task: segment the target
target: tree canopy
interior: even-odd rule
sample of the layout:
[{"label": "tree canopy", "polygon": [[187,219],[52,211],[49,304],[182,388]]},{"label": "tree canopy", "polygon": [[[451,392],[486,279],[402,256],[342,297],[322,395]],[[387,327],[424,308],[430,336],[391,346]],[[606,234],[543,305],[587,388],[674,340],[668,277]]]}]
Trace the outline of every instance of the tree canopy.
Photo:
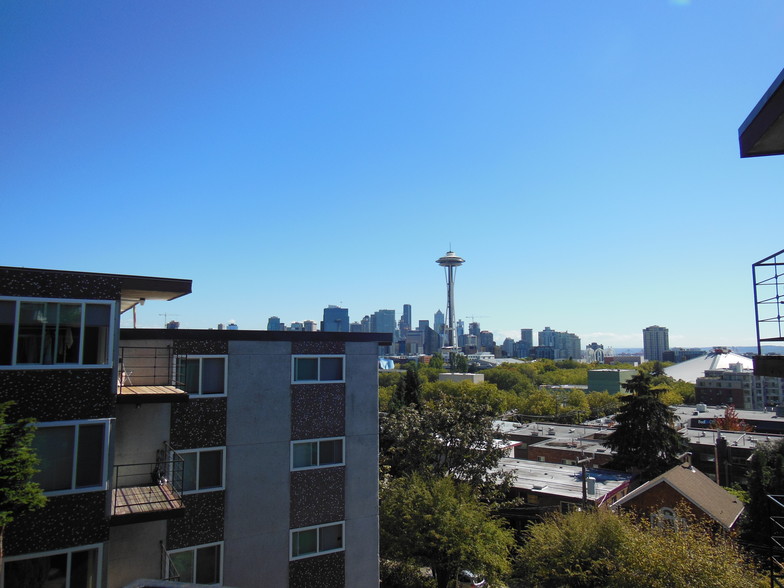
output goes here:
[{"label": "tree canopy", "polygon": [[424,477],[416,473],[389,481],[382,485],[380,507],[381,557],[432,568],[438,587],[445,588],[461,569],[483,574],[491,585],[504,579],[511,571],[509,557],[515,543],[513,533],[502,520],[492,514],[489,506],[478,499],[471,487],[450,477]]},{"label": "tree canopy", "polygon": [[609,467],[632,472],[639,472],[644,480],[650,480],[678,464],[678,456],[687,450],[687,443],[674,428],[674,412],[659,399],[659,390],[651,386],[651,376],[642,371],[623,384],[629,394],[621,398],[622,406],[615,418],[618,424],[614,431],[609,435],[604,444],[616,453]]}]

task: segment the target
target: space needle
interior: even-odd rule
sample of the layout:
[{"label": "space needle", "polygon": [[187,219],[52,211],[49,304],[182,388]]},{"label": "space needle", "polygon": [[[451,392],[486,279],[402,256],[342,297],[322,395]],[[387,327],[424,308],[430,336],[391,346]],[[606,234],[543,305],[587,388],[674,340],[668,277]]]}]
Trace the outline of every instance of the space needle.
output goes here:
[{"label": "space needle", "polygon": [[448,251],[444,256],[435,261],[445,269],[445,273],[447,286],[447,306],[446,347],[452,350],[456,347],[455,335],[454,312],[454,277],[456,272],[456,268],[463,264],[465,260],[457,255],[452,251]]}]

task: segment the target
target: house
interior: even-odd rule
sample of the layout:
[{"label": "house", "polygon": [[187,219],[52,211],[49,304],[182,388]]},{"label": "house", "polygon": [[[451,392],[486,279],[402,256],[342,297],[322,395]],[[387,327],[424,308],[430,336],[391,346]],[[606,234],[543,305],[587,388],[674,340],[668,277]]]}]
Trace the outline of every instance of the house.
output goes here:
[{"label": "house", "polygon": [[45,508],[22,516],[5,532],[5,586],[18,585],[11,579],[40,573],[64,586],[123,587],[147,579],[236,586],[321,586],[372,585],[378,582],[377,461],[378,457],[377,378],[378,345],[389,345],[388,334],[168,329],[120,329],[120,314],[146,303],[175,299],[191,292],[191,280],[0,267],[0,400],[15,400],[12,417],[33,416],[38,422],[35,444],[42,466],[37,478],[49,499]]},{"label": "house", "polygon": [[744,508],[738,499],[687,462],[673,468],[637,488],[615,503],[614,509],[629,509],[641,514],[651,517],[652,522],[661,524],[677,522],[679,516],[678,509],[684,507],[699,520],[710,521],[729,531],[735,527]]}]

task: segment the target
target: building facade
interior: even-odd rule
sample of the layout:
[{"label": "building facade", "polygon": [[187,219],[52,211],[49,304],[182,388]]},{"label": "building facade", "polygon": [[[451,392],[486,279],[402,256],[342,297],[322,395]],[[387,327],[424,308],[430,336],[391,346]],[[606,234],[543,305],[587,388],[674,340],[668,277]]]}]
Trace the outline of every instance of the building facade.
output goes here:
[{"label": "building facade", "polygon": [[12,417],[34,417],[38,421],[35,444],[41,463],[37,478],[48,498],[45,508],[19,517],[7,530],[5,544],[5,586],[24,585],[34,572],[62,586],[124,587],[143,578],[236,586],[315,586],[371,585],[378,582],[377,463],[377,355],[379,336],[371,334],[209,330],[120,329],[120,314],[146,301],[169,300],[191,292],[189,280],[7,268],[0,268],[0,400],[15,400]]},{"label": "building facade", "polygon": [[669,350],[668,328],[655,325],[643,329],[643,354],[646,361],[663,361],[664,353]]},{"label": "building facade", "polygon": [[329,332],[349,332],[350,325],[348,308],[342,308],[334,305],[330,305],[323,310],[323,320],[321,324],[321,330]]}]

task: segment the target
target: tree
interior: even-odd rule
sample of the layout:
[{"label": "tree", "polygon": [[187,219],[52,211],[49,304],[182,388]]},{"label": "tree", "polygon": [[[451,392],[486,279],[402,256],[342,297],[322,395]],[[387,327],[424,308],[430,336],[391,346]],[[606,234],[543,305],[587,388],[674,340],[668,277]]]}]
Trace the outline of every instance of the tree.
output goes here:
[{"label": "tree", "polygon": [[32,446],[35,430],[32,424],[34,419],[21,419],[11,423],[7,423],[8,412],[14,401],[0,403],[0,570],[2,566],[4,553],[3,540],[6,528],[22,513],[40,508],[45,504],[46,499],[39,485],[31,480],[37,472],[38,460]]},{"label": "tree", "polygon": [[728,405],[725,410],[724,416],[716,419],[713,428],[726,431],[753,431],[754,428],[739,417],[735,408],[733,405]]},{"label": "tree", "polygon": [[416,366],[409,364],[406,369],[405,375],[398,382],[395,394],[389,403],[390,410],[394,410],[411,405],[418,407],[421,403],[422,383]]},{"label": "tree", "polygon": [[468,361],[466,356],[460,353],[452,353],[450,361],[451,367],[453,373],[464,373],[468,372]]},{"label": "tree", "polygon": [[744,537],[754,543],[767,545],[770,539],[771,531],[770,525],[771,503],[767,496],[771,494],[776,495],[784,494],[784,439],[775,442],[759,443],[752,455],[748,478],[748,488],[749,500],[744,515]]},{"label": "tree", "polygon": [[380,503],[381,557],[431,567],[439,588],[445,588],[460,570],[466,569],[484,575],[490,584],[495,585],[506,577],[511,570],[509,556],[514,546],[514,535],[504,522],[492,514],[489,506],[478,499],[470,486],[450,477],[424,477],[418,474],[390,480],[382,486]]},{"label": "tree", "polygon": [[678,463],[678,458],[687,448],[686,442],[673,426],[674,420],[673,411],[659,400],[659,389],[651,388],[651,376],[641,371],[622,385],[630,393],[621,399],[623,404],[620,411],[615,418],[618,424],[614,431],[609,435],[604,444],[616,453],[609,467],[634,472],[639,472],[645,480],[649,480],[666,471]]},{"label": "tree", "polygon": [[542,588],[566,586],[627,588],[635,586],[668,587],[708,586],[718,588],[737,588],[767,585],[765,578],[759,574],[731,538],[720,534],[696,521],[691,521],[686,528],[672,529],[652,528],[649,522],[636,520],[630,515],[597,510],[552,515],[543,522],[532,525],[527,532],[528,538],[521,550],[518,575],[529,585]]},{"label": "tree", "polygon": [[413,404],[383,416],[381,420],[380,443],[380,466],[393,477],[417,474],[424,476],[442,477],[450,476],[473,487],[483,496],[494,496],[503,493],[508,487],[509,475],[496,470],[498,463],[504,454],[504,449],[495,441],[503,437],[493,425],[494,412],[491,406],[481,400],[466,394],[457,396],[442,395],[438,399],[424,403],[417,409]]},{"label": "tree", "polygon": [[429,363],[429,367],[437,369],[443,369],[444,361],[443,356],[437,352],[432,355]]}]

